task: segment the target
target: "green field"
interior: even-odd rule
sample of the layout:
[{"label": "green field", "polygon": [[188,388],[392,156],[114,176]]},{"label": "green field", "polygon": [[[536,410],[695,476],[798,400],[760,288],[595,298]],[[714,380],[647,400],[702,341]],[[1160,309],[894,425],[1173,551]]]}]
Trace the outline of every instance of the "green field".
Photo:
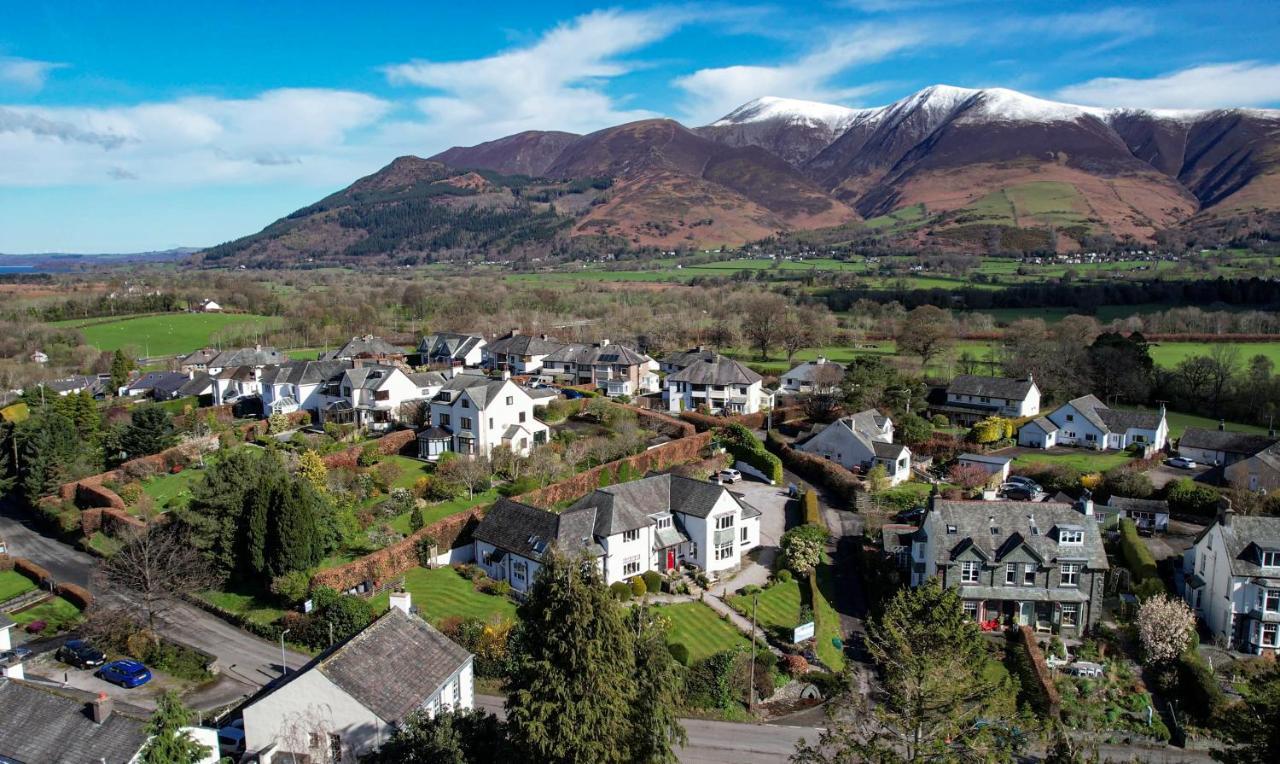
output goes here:
[{"label": "green field", "polygon": [[279,323],[278,319],[260,315],[213,313],[170,313],[164,314],[128,317],[106,322],[101,319],[82,319],[54,322],[53,326],[79,329],[87,343],[105,351],[128,348],[142,356],[154,356],[184,354],[211,344],[213,336],[218,332],[232,326],[246,326],[265,327],[269,324]]},{"label": "green field", "polygon": [[[1166,418],[1169,429],[1169,438],[1173,440],[1180,438],[1184,430],[1188,427],[1198,427],[1206,429],[1217,429],[1219,421],[1211,418],[1173,411],[1166,411]],[[1229,431],[1262,434],[1267,433],[1267,428],[1259,426],[1227,422],[1226,427]],[[1143,410],[1141,407],[1121,406],[1120,408]]]},{"label": "green field", "polygon": [[0,604],[37,588],[35,583],[25,576],[13,570],[0,572]]},{"label": "green field", "polygon": [[[1220,343],[1204,342],[1160,342],[1151,344],[1150,354],[1157,365],[1168,368],[1187,358],[1199,355],[1209,355],[1213,346]],[[1250,342],[1246,343],[1232,343],[1239,348],[1239,362],[1243,367],[1254,355],[1264,355],[1280,368],[1280,342]]]},{"label": "green field", "polygon": [[669,605],[654,606],[660,613],[671,621],[671,628],[667,636],[667,644],[683,644],[688,649],[690,662],[695,662],[738,646],[750,650],[750,640],[708,606],[700,602],[688,602]]},{"label": "green field", "polygon": [[[800,583],[794,580],[784,583],[776,583],[758,594],[757,624],[768,631],[787,635],[786,640],[790,640],[792,630],[797,626],[801,603]],[[753,602],[753,595],[735,595],[727,599],[728,604],[748,619],[752,618]]]},{"label": "green field", "polygon": [[1125,452],[1095,452],[1082,449],[1078,453],[1062,454],[1023,454],[1014,458],[1014,465],[1025,467],[1035,464],[1065,465],[1086,473],[1093,472],[1103,472],[1126,463],[1133,458]]},{"label": "green field", "polygon": [[270,624],[280,619],[286,611],[265,600],[257,595],[238,592],[214,591],[207,591],[198,595],[204,600],[216,606],[260,624]]},{"label": "green field", "polygon": [[8,614],[19,626],[24,627],[36,621],[43,621],[47,624],[42,633],[49,634],[69,628],[79,621],[81,617],[81,611],[71,602],[61,597],[56,596],[31,608],[18,612]]},{"label": "green field", "polygon": [[[453,616],[486,620],[495,615],[511,620],[515,618],[516,606],[510,598],[477,592],[470,580],[461,576],[452,566],[433,569],[415,568],[405,573],[405,589],[411,594],[412,602],[427,621],[438,624],[442,619]],[[376,613],[388,609],[389,593],[382,593],[372,600]]]}]

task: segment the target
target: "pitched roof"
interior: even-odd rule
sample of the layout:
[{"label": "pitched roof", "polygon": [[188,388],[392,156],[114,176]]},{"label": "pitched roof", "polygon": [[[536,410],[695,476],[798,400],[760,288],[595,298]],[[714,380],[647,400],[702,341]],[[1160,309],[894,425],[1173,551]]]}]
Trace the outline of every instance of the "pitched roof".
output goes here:
[{"label": "pitched roof", "polygon": [[406,613],[397,608],[392,608],[374,622],[337,648],[323,655],[307,668],[315,669],[380,718],[389,722],[397,722],[419,707],[471,658],[470,654],[420,618]]},{"label": "pitched roof", "polygon": [[1261,549],[1280,551],[1280,517],[1233,515],[1229,525],[1222,525],[1221,520],[1214,523],[1220,528],[1228,553],[1233,575],[1242,576],[1264,576],[1274,578],[1280,577],[1280,572],[1273,568],[1265,569],[1260,566],[1257,552]]},{"label": "pitched roof", "polygon": [[553,543],[562,552],[573,554],[584,551],[592,555],[603,555],[603,549],[594,542],[595,512],[594,508],[575,508],[558,514],[503,497],[487,511],[472,536],[502,549],[532,559],[539,559]]},{"label": "pitched roof", "polygon": [[190,396],[196,396],[204,394],[213,386],[213,377],[202,371],[198,371],[193,374],[191,379],[177,389],[178,394],[183,397]]},{"label": "pitched roof", "polygon": [[65,392],[82,389],[92,389],[98,386],[99,383],[97,377],[80,375],[65,378],[53,380],[42,384],[49,389],[56,392]]},{"label": "pitched roof", "polygon": [[374,365],[372,366],[363,366],[347,370],[343,377],[344,383],[355,389],[378,390],[382,389],[398,370],[396,367]]},{"label": "pitched roof", "polygon": [[574,503],[572,509],[593,508],[596,512],[595,530],[598,536],[607,536],[652,524],[651,515],[666,512],[706,518],[723,494],[727,493],[741,506],[744,518],[759,516],[759,511],[747,503],[741,496],[715,483],[664,473],[601,488]]},{"label": "pitched roof", "polygon": [[380,337],[368,335],[361,337],[354,337],[341,347],[321,356],[321,360],[339,360],[363,357],[398,355],[404,355],[404,350],[386,341]]},{"label": "pitched roof", "polygon": [[486,348],[490,354],[539,355],[546,355],[560,349],[564,344],[550,338],[511,333],[504,337],[490,342]]},{"label": "pitched roof", "polygon": [[419,352],[425,354],[430,358],[463,358],[478,345],[484,344],[483,338],[478,335],[444,332],[437,333],[424,336],[418,346]]},{"label": "pitched roof", "polygon": [[788,371],[782,375],[783,379],[793,379],[805,382],[813,382],[815,372],[819,369],[828,369],[832,368],[837,369],[843,374],[845,366],[841,364],[823,359],[819,359],[819,361],[811,361],[802,363]]},{"label": "pitched roof", "polygon": [[1154,499],[1146,499],[1116,496],[1111,496],[1106,505],[1116,510],[1131,511],[1142,511],[1162,513],[1169,513],[1169,506],[1167,501]]},{"label": "pitched roof", "polygon": [[111,713],[101,724],[95,723],[90,714],[90,704],[96,697],[95,693],[71,689],[53,688],[31,682],[0,677],[0,756],[0,760],[35,764],[39,762],[92,762],[105,761],[111,764],[125,764],[135,756],[148,737],[146,727],[150,714],[142,709],[113,701]]},{"label": "pitched roof", "polygon": [[299,385],[313,385],[337,380],[352,366],[349,361],[330,360],[326,361],[298,361],[264,369],[261,376],[261,384],[278,385],[284,384]]},{"label": "pitched roof", "polygon": [[1104,407],[1096,410],[1096,414],[1100,417],[1110,431],[1117,432],[1123,432],[1132,429],[1143,429],[1154,430],[1158,428],[1163,418],[1160,412],[1114,409]]},{"label": "pitched roof", "polygon": [[1015,379],[999,377],[976,375],[959,375],[954,378],[947,389],[949,393],[985,397],[991,397],[1014,400],[1023,400],[1034,385],[1033,379]]},{"label": "pitched roof", "polygon": [[465,392],[479,409],[485,409],[489,400],[509,381],[500,379],[493,379],[482,374],[462,373],[454,376],[443,385],[440,392]]},{"label": "pitched roof", "polygon": [[175,391],[189,380],[188,376],[179,372],[156,371],[145,373],[127,386],[129,390],[161,390],[167,392]]},{"label": "pitched roof", "polygon": [[606,364],[632,366],[646,364],[651,359],[628,346],[609,343],[592,345],[572,343],[563,346],[547,355],[543,362],[554,363],[570,363],[582,366],[601,364]]},{"label": "pitched roof", "polygon": [[698,361],[705,360],[712,360],[718,355],[713,351],[702,347],[698,347],[670,354],[661,358],[661,363],[678,369],[682,369]]},{"label": "pitched roof", "polygon": [[1014,460],[1010,457],[983,454],[967,453],[959,454],[957,458],[964,461],[1001,466],[1011,463]]},{"label": "pitched roof", "polygon": [[[960,501],[937,500],[927,516],[936,519],[936,524],[928,526],[940,534],[937,545],[939,561],[950,561],[963,544],[974,547],[989,560],[998,561],[1011,550],[1010,539],[1014,539],[1014,546],[1026,546],[1049,564],[1059,560],[1086,560],[1092,569],[1107,569],[1108,564],[1098,524],[1071,503],[1007,501]],[[1065,527],[1084,530],[1083,545],[1059,546],[1057,530]],[[957,527],[956,534],[946,534],[945,529],[949,526]],[[1032,532],[1032,519],[1038,533]],[[992,527],[1000,532],[993,535]]]},{"label": "pitched roof", "polygon": [[424,387],[443,386],[446,380],[444,376],[438,372],[415,372],[407,375],[412,382],[419,387]]},{"label": "pitched roof", "polygon": [[1235,454],[1254,455],[1279,442],[1280,438],[1264,435],[1195,427],[1187,427],[1178,442],[1179,448],[1194,448]]},{"label": "pitched roof", "polygon": [[222,352],[208,362],[208,366],[219,368],[245,365],[257,367],[287,363],[290,358],[273,347],[256,346],[227,350]]},{"label": "pitched roof", "polygon": [[1028,424],[1033,424],[1040,428],[1046,435],[1057,431],[1058,427],[1046,416],[1038,416],[1031,420]]},{"label": "pitched roof", "polygon": [[713,360],[699,360],[668,376],[667,381],[678,381],[696,384],[727,385],[735,384],[748,385],[761,381],[761,376],[737,361],[723,356],[716,355]]},{"label": "pitched roof", "polygon": [[907,450],[905,445],[873,440],[871,443],[873,451],[876,457],[886,459],[896,459],[903,455]]},{"label": "pitched roof", "polygon": [[180,358],[180,363],[188,365],[194,364],[199,365],[206,364],[211,360],[217,357],[220,351],[214,348],[202,348]]}]

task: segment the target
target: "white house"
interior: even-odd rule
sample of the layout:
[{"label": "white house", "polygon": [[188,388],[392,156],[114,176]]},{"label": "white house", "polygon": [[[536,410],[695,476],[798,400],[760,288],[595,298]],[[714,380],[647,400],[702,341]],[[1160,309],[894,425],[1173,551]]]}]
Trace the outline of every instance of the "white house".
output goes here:
[{"label": "white house", "polygon": [[204,301],[201,307],[202,311],[211,313],[214,312],[222,312],[222,307],[216,302],[210,299]]},{"label": "white house", "polygon": [[1111,496],[1105,508],[1113,510],[1122,517],[1132,520],[1138,528],[1160,532],[1167,531],[1170,515],[1170,510],[1167,501],[1155,499],[1146,499],[1116,496]]},{"label": "white house", "polygon": [[846,368],[841,364],[832,362],[824,357],[820,357],[814,361],[803,363],[783,374],[779,388],[779,393],[798,394],[816,392],[828,392],[838,386]]},{"label": "white house", "polygon": [[958,375],[945,390],[945,401],[930,406],[930,411],[935,414],[942,414],[958,426],[970,426],[975,422],[989,416],[1001,416],[1011,418],[1035,416],[1040,411],[1041,393],[1032,376],[1022,379],[975,375]]},{"label": "white house", "polygon": [[680,370],[670,374],[664,379],[663,399],[668,411],[675,413],[687,410],[695,410],[705,406],[712,414],[752,414],[769,407],[773,401],[771,395],[762,388],[762,376],[733,359],[716,355],[713,360],[699,360]]},{"label": "white house", "polygon": [[526,375],[539,371],[546,356],[562,348],[564,344],[551,339],[547,335],[533,336],[519,334],[515,329],[505,336],[489,343],[482,348],[483,365],[487,368],[506,371],[516,375]]},{"label": "white house", "polygon": [[487,342],[479,335],[445,332],[438,332],[423,337],[418,347],[420,362],[424,365],[475,368],[481,366],[483,359],[483,349]]},{"label": "white house", "polygon": [[1236,516],[1227,504],[1219,510],[1218,518],[1198,536],[1183,557],[1184,597],[1216,639],[1238,651],[1255,654],[1280,653],[1280,517]]},{"label": "white house", "polygon": [[651,570],[664,573],[688,562],[714,576],[740,567],[742,555],[760,544],[760,512],[738,495],[718,484],[667,474],[662,474],[598,489],[559,514],[503,499],[488,512],[474,533],[475,558],[492,577],[509,581],[516,590],[525,591],[532,583],[542,557],[550,546],[571,554],[586,553],[598,562],[607,584],[626,580]]},{"label": "white house", "polygon": [[1164,449],[1168,438],[1168,427],[1164,405],[1157,412],[1147,411],[1112,409],[1093,395],[1087,395],[1067,402],[1048,414],[1025,424],[1018,430],[1018,442],[1021,446],[1047,448],[1057,445],[1079,446],[1099,450],[1122,450],[1135,445],[1154,450]]},{"label": "white house", "polygon": [[605,389],[608,396],[631,395],[653,392],[658,389],[658,379],[654,369],[657,364],[645,354],[624,345],[615,344],[606,339],[592,345],[568,344],[544,357],[542,367],[542,373],[562,377],[571,385],[586,384]]},{"label": "white house", "polygon": [[867,410],[840,419],[824,427],[805,440],[796,444],[795,448],[834,461],[851,470],[868,470],[878,463],[884,467],[893,486],[910,479],[911,453],[906,446],[893,443],[894,429],[892,420],[874,410]]},{"label": "white house", "polygon": [[322,409],[321,413],[323,420],[355,424],[361,428],[385,429],[404,419],[405,404],[416,401],[424,402],[444,387],[442,377],[437,384],[435,377],[415,374],[416,380],[396,366],[370,365],[347,369],[340,378],[338,392],[340,400]]},{"label": "white house", "polygon": [[551,429],[534,417],[535,400],[521,387],[508,379],[493,379],[481,374],[460,373],[447,381],[430,400],[430,425],[418,434],[420,457],[435,460],[444,451],[466,454],[488,454],[499,445],[507,445],[517,454],[526,455],[538,444],[547,442]]},{"label": "white house", "polygon": [[307,410],[317,417],[323,411],[341,402],[340,381],[352,364],[344,361],[298,361],[264,369],[260,372],[257,384],[261,395],[262,415],[267,416],[273,413],[290,413],[300,410]]},{"label": "white house", "polygon": [[966,453],[958,455],[958,464],[962,466],[977,466],[996,478],[1002,483],[1009,478],[1013,458],[993,455]]},{"label": "white house", "polygon": [[214,402],[218,404],[230,402],[236,399],[260,394],[263,370],[271,366],[279,366],[291,363],[288,356],[274,348],[256,345],[251,348],[247,347],[217,352],[211,358],[207,353],[207,349],[197,351],[183,360],[183,367],[190,365],[198,369],[203,361],[203,368],[214,380]]},{"label": "white house", "polygon": [[474,708],[473,657],[411,611],[409,594],[398,592],[391,595],[391,609],[359,633],[324,652],[277,685],[268,687],[243,708],[246,751],[265,764],[297,761],[305,754],[312,761],[352,761],[379,748],[410,713],[421,709],[432,715],[442,710]]}]

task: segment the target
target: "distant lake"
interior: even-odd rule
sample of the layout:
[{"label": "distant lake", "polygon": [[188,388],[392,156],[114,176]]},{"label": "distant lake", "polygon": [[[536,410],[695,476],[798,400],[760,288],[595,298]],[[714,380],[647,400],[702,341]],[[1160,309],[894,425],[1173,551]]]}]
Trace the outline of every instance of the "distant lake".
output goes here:
[{"label": "distant lake", "polygon": [[34,266],[26,266],[0,265],[0,274],[12,274],[33,273],[37,272]]}]

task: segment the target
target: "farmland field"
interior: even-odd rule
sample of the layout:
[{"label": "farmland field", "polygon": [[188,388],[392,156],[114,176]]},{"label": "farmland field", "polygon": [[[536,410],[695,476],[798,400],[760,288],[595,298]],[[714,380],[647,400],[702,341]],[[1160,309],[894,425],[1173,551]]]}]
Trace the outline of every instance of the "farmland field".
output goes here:
[{"label": "farmland field", "polygon": [[105,351],[130,348],[145,356],[183,354],[210,344],[216,333],[229,327],[262,326],[279,321],[271,317],[246,314],[207,313],[169,313],[122,318],[108,321],[100,319],[78,319],[55,322],[51,326],[79,329],[87,343]]},{"label": "farmland field", "polygon": [[[1198,355],[1208,355],[1214,345],[1220,343],[1204,342],[1160,342],[1152,344],[1150,351],[1152,357],[1158,366],[1170,367],[1187,358]],[[1259,342],[1255,343],[1235,343],[1239,349],[1239,361],[1241,365],[1246,364],[1254,355],[1262,355],[1270,359],[1276,366],[1280,366],[1280,342]]]}]

